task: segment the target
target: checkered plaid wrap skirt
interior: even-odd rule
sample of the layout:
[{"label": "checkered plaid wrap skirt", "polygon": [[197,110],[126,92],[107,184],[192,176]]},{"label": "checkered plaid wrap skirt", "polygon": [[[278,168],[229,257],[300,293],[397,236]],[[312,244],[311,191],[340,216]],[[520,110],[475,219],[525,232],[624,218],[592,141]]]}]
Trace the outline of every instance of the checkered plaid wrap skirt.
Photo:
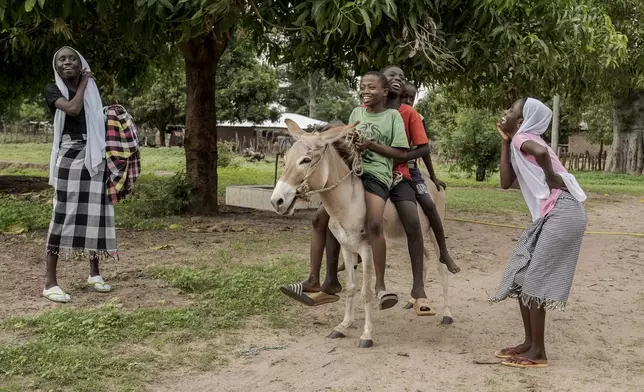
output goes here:
[{"label": "checkered plaid wrap skirt", "polygon": [[527,307],[534,305],[551,310],[564,310],[569,296],[587,222],[587,218],[583,205],[567,192],[562,192],[553,209],[547,215],[532,223],[520,236],[496,293],[489,301],[498,302],[508,297],[518,298]]},{"label": "checkered plaid wrap skirt", "polygon": [[53,254],[61,256],[92,255],[91,256],[117,256],[116,236],[114,218],[114,208],[108,198],[106,191],[106,181],[107,177],[105,160],[101,165],[97,174],[91,178],[85,166],[86,141],[82,140],[72,140],[69,135],[63,135],[55,169],[56,181],[52,217],[48,232],[46,250],[47,254]]}]

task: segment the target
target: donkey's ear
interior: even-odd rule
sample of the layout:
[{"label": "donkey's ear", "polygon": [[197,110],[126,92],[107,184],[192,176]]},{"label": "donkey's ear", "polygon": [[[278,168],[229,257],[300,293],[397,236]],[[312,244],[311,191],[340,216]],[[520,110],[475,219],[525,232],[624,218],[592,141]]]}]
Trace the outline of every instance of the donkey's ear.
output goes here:
[{"label": "donkey's ear", "polygon": [[354,130],[359,123],[359,121],[354,122],[356,123],[341,126],[333,128],[327,131],[321,133],[320,135],[323,141],[330,144],[346,136],[350,131]]},{"label": "donkey's ear", "polygon": [[297,140],[303,135],[307,133],[301,129],[295,122],[290,119],[286,119],[285,122],[286,123],[288,132]]}]

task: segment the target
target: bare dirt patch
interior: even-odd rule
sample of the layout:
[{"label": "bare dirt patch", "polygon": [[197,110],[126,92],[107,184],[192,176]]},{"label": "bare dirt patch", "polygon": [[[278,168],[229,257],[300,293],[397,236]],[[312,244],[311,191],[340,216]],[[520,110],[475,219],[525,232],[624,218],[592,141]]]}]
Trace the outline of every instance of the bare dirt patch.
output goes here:
[{"label": "bare dirt patch", "polygon": [[[293,303],[303,326],[294,333],[273,334],[264,332],[246,334],[239,347],[286,347],[279,350],[259,350],[251,357],[231,353],[229,365],[223,370],[205,374],[179,373],[153,385],[152,391],[301,391],[505,391],[518,390],[541,391],[640,391],[644,381],[644,351],[644,341],[640,332],[644,326],[644,317],[640,310],[644,304],[643,239],[631,237],[586,236],[569,307],[565,313],[548,314],[547,335],[550,369],[523,371],[492,365],[476,365],[475,360],[494,360],[492,353],[497,349],[521,342],[522,330],[516,303],[513,299],[491,307],[486,301],[487,295],[495,289],[520,230],[450,222],[447,229],[453,252],[464,270],[451,280],[451,298],[455,324],[448,327],[440,326],[437,318],[420,318],[400,307],[376,313],[374,322],[376,347],[367,350],[356,348],[363,321],[359,318],[351,336],[343,340],[331,340],[324,337],[342,317],[344,303],[317,308],[308,308]],[[634,198],[624,198],[623,202],[589,209],[589,231],[644,231],[644,206]],[[405,297],[411,276],[404,251],[392,251],[388,278],[393,288]],[[440,287],[434,278],[429,287],[435,304],[440,305]],[[478,219],[474,216],[454,215],[460,218]]]},{"label": "bare dirt patch", "polygon": [[47,189],[49,186],[47,177],[39,177],[11,175],[12,176],[0,175],[0,193],[13,194],[21,194],[31,192],[38,192]]}]

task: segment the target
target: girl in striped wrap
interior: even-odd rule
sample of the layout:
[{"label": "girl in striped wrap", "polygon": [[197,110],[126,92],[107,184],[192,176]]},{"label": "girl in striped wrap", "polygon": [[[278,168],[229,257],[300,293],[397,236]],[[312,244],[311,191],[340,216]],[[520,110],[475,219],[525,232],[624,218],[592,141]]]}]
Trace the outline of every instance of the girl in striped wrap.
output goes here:
[{"label": "girl in striped wrap", "polygon": [[564,310],[572,284],[587,220],[582,202],[587,198],[573,175],[567,172],[554,152],[540,136],[547,130],[552,116],[551,110],[538,100],[529,98],[515,102],[496,127],[502,138],[501,173],[501,184],[504,189],[512,188],[516,179],[532,215],[533,223],[521,234],[497,291],[490,301],[497,302],[509,297],[518,297],[526,337],[522,344],[497,351],[495,355],[504,359],[503,365],[515,367],[547,367],[547,359],[544,342],[545,310]]},{"label": "girl in striped wrap", "polygon": [[69,47],[63,47],[56,52],[53,59],[54,74],[56,83],[47,85],[45,89],[45,100],[54,117],[54,140],[50,163],[49,183],[55,188],[52,218],[48,232],[46,250],[47,274],[43,297],[55,302],[69,302],[71,297],[58,286],[56,274],[58,256],[85,254],[89,257],[90,271],[87,284],[99,292],[109,292],[112,288],[104,282],[99,272],[99,257],[116,255],[116,242],[113,206],[108,199],[106,191],[105,126],[101,99],[87,62],[77,51]]}]

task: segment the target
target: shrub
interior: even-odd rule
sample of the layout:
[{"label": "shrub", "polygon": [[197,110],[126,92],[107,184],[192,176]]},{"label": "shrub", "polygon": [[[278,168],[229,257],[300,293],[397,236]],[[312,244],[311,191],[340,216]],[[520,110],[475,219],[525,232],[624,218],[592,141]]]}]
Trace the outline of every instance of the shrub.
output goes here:
[{"label": "shrub", "polygon": [[228,167],[231,163],[235,155],[234,151],[235,147],[235,143],[230,141],[218,141],[217,150],[218,148],[217,157],[217,161],[218,167]]},{"label": "shrub", "polygon": [[500,154],[500,138],[495,128],[496,116],[491,111],[479,109],[460,107],[453,115],[453,120],[446,123],[441,129],[439,140],[439,148],[445,156],[456,161],[456,165],[461,169],[471,174],[476,173],[476,181],[484,181],[486,177],[498,170],[498,166]]}]

